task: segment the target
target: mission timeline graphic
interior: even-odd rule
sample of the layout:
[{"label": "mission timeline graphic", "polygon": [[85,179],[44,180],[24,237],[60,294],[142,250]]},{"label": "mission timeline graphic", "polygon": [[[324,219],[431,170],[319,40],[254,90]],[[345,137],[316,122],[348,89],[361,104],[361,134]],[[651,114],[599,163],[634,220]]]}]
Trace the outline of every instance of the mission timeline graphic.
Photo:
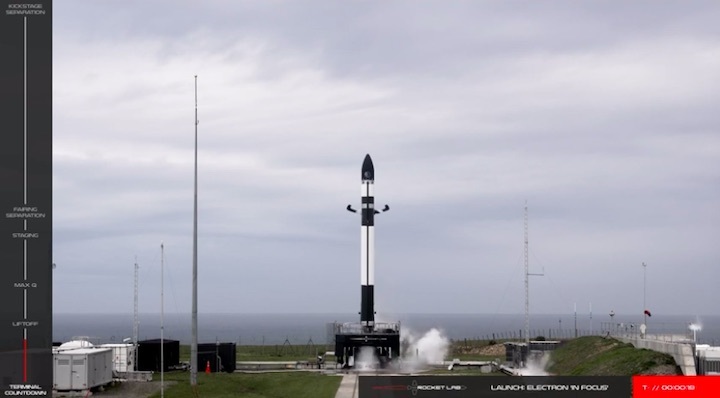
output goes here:
[{"label": "mission timeline graphic", "polygon": [[52,360],[52,6],[51,1],[3,1],[0,5],[0,71],[0,113],[3,121],[0,138],[0,301],[0,396],[51,396],[53,379]]}]

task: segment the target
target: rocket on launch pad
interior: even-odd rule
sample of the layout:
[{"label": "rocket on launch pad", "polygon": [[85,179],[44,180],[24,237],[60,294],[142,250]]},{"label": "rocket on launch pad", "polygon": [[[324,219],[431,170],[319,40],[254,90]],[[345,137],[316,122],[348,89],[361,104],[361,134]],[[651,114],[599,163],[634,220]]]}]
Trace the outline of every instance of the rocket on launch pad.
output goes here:
[{"label": "rocket on launch pad", "polygon": [[[368,153],[364,159],[361,170],[361,206],[360,210],[361,220],[361,290],[360,323],[335,324],[335,350],[337,361],[347,367],[355,356],[358,349],[364,346],[370,346],[375,348],[375,353],[382,365],[399,356],[400,344],[399,334],[400,328],[399,323],[376,323],[374,306],[375,263],[374,226],[375,215],[381,212],[375,208],[374,191],[375,170],[371,157]],[[358,213],[349,204],[346,209],[351,212]],[[385,205],[382,212],[389,211],[389,206]]]},{"label": "rocket on launch pad", "polygon": [[[363,327],[368,331],[374,329],[374,286],[375,268],[374,221],[375,215],[381,212],[375,209],[374,200],[374,166],[371,158],[368,153],[364,159],[361,171],[361,257],[360,265],[361,267],[361,303],[360,320]],[[356,213],[357,211],[349,204],[346,210]],[[382,211],[384,212],[389,210],[389,206],[386,204]]]}]

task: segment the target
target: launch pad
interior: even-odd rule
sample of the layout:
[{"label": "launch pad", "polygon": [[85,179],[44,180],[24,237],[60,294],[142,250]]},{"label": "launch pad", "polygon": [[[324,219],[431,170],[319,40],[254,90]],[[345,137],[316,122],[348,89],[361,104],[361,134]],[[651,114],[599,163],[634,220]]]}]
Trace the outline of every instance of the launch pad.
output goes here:
[{"label": "launch pad", "polygon": [[359,323],[333,323],[333,327],[335,346],[335,354],[337,362],[345,368],[352,367],[357,367],[358,359],[361,355],[360,351],[362,347],[372,347],[373,356],[377,361],[377,365],[382,369],[393,360],[400,357],[400,323],[375,323],[373,330]]}]

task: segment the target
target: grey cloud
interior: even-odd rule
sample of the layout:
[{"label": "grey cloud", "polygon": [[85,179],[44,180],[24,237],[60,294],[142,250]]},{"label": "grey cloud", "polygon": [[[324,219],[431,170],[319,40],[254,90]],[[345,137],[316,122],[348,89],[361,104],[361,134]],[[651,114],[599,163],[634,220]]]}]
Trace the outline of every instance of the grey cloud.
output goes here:
[{"label": "grey cloud", "polygon": [[[133,255],[141,257],[141,296],[152,296],[158,283],[159,241],[165,241],[175,298],[182,313],[189,305],[192,216],[193,74],[200,74],[200,246],[202,311],[252,312],[349,312],[355,310],[359,244],[357,222],[343,207],[358,200],[357,174],[364,153],[371,153],[377,164],[377,201],[390,204],[392,211],[378,218],[378,306],[394,312],[522,312],[522,205],[529,200],[532,265],[545,268],[547,277],[533,282],[534,312],[568,312],[573,302],[593,301],[595,307],[630,313],[637,310],[639,262],[653,264],[653,302],[661,312],[717,312],[704,298],[718,278],[717,253],[720,141],[718,133],[718,7],[712,2],[677,3],[637,2],[619,8],[606,2],[561,2],[345,3],[181,2],[124,3],[122,7],[92,1],[56,5],[55,230],[55,302],[58,310],[129,312]],[[113,280],[91,303],[69,294],[83,282],[100,284]],[[661,296],[661,286],[673,282],[689,287],[688,303]],[[232,289],[236,305],[214,293]],[[148,313],[158,308],[156,299],[142,306]]]}]

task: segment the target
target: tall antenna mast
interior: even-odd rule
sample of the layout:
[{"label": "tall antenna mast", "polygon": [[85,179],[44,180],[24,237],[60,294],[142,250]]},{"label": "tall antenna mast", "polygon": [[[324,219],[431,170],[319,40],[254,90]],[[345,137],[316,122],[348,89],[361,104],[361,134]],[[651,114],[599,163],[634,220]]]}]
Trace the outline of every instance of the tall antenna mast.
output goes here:
[{"label": "tall antenna mast", "polygon": [[135,256],[134,273],[134,311],[133,334],[133,342],[135,358],[134,361],[133,370],[137,370],[138,356],[138,345],[139,325],[138,302],[138,279],[139,267],[137,261],[137,256]]},{"label": "tall antenna mast", "polygon": [[529,345],[529,260],[528,229],[528,210],[527,201],[526,199],[524,210],[524,261],[525,281],[524,279],[525,287],[525,340]]},{"label": "tall antenna mast", "polygon": [[192,287],[192,328],[190,367],[190,383],[193,387],[197,386],[197,347],[198,343],[197,326],[197,202],[197,132],[198,120],[197,115],[198,111],[197,102],[197,75],[195,75],[195,135],[194,158],[194,201],[193,224],[193,254]]},{"label": "tall antenna mast", "polygon": [[529,298],[529,276],[542,276],[545,274],[531,274],[529,271],[529,265],[528,222],[528,210],[527,201],[526,199],[524,210],[524,259],[525,281],[525,340],[529,350],[530,332],[529,307],[530,307]]},{"label": "tall antenna mast", "polygon": [[161,397],[164,398],[164,246],[161,241],[161,303],[160,310],[161,308],[160,329],[160,359],[161,363],[160,367],[161,381]]}]

